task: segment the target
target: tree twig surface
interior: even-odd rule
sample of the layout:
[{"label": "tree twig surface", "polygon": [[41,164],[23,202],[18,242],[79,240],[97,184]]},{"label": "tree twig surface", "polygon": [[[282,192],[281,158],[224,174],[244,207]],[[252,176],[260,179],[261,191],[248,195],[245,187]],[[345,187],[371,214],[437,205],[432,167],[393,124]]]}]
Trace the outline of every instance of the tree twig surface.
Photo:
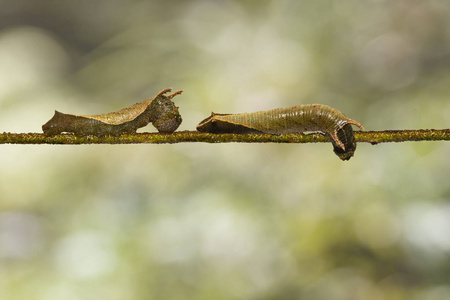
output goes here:
[{"label": "tree twig surface", "polygon": [[[91,136],[79,137],[72,134],[62,134],[54,136],[47,136],[41,133],[0,133],[0,144],[67,144],[71,145],[84,144],[140,144],[145,143],[158,144],[195,142],[212,143],[228,143],[232,142],[243,143],[317,143],[332,142],[327,136],[317,133],[307,134],[295,133],[275,135],[271,134],[222,134],[202,133],[195,131],[182,131],[169,134],[153,133],[145,133],[127,134],[119,136],[109,136],[99,137]],[[450,141],[450,129],[444,129],[440,130],[432,129],[423,129],[419,130],[397,130],[375,131],[354,131],[356,142],[367,142],[373,144],[392,142],[421,141]]]}]

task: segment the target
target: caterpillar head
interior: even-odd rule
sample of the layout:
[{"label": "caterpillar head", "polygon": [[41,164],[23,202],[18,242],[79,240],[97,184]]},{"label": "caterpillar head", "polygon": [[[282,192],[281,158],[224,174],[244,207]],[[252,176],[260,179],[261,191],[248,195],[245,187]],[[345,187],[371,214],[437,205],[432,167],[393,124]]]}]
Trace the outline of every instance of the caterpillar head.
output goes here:
[{"label": "caterpillar head", "polygon": [[337,144],[335,140],[332,137],[333,150],[336,155],[342,160],[349,160],[353,156],[356,149],[356,143],[355,138],[353,133],[352,124],[348,123],[338,130],[337,131],[337,137],[340,142],[345,146],[345,151],[341,146]]},{"label": "caterpillar head", "polygon": [[182,91],[179,91],[167,96],[160,94],[156,97],[148,107],[150,120],[154,126],[158,129],[159,132],[166,133],[172,133],[178,128],[182,121],[182,119],[177,106],[173,103],[171,99],[176,95],[181,94]]},{"label": "caterpillar head", "polygon": [[364,130],[364,127],[359,123],[342,115],[343,117],[341,121],[342,125],[338,127],[332,132],[327,132],[332,141],[333,146],[333,150],[338,157],[342,160],[349,160],[353,156],[356,149],[356,142],[353,131],[352,124]]}]

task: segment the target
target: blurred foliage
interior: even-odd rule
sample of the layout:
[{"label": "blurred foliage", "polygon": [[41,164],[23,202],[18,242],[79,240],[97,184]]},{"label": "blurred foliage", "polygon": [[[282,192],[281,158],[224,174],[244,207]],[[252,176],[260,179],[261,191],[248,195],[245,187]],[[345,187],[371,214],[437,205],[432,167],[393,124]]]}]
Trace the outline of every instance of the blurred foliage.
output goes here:
[{"label": "blurred foliage", "polygon": [[[300,145],[185,144],[181,145],[65,146],[34,146],[0,145],[0,299],[370,299],[443,299],[450,294],[450,146],[442,141],[378,145],[359,144],[354,158],[345,164],[337,159],[328,144]],[[323,103],[337,108],[370,130],[436,128],[449,128],[450,100],[450,8],[446,0],[410,1],[297,1],[293,0],[263,1],[156,1],[120,0],[108,1],[0,0],[0,131],[38,132],[55,110],[78,114],[93,114],[116,110],[152,96],[167,86],[186,91],[176,102],[184,120],[179,130],[191,130],[213,110],[220,113],[253,111],[306,103]]]}]

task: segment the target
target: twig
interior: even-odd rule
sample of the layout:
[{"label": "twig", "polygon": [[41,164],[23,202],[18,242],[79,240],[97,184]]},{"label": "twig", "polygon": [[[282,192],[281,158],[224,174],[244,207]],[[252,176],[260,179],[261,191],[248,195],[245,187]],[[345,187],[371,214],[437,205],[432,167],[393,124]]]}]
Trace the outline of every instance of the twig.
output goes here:
[{"label": "twig", "polygon": [[[309,134],[283,134],[279,135],[265,134],[220,134],[202,133],[194,131],[182,131],[169,134],[151,133],[139,133],[114,137],[115,136],[96,137],[92,136],[82,137],[78,137],[71,134],[61,134],[56,136],[50,137],[40,133],[0,133],[0,144],[105,144],[133,144],[150,143],[157,144],[174,143],[193,142],[216,143],[228,143],[232,142],[243,143],[318,143],[331,142],[328,137],[317,133]],[[433,129],[427,130],[398,130],[376,131],[358,131],[354,132],[355,138],[357,142],[367,142],[373,144],[389,142],[422,141],[450,141],[450,129],[437,130]]]}]

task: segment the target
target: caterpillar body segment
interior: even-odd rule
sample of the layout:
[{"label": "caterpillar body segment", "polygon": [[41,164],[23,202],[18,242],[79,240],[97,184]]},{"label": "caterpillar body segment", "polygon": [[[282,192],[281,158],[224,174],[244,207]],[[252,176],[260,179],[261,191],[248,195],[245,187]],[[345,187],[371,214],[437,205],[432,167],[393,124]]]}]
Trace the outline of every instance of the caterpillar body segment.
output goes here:
[{"label": "caterpillar body segment", "polygon": [[335,108],[320,104],[309,104],[250,113],[232,114],[219,114],[213,113],[197,125],[197,130],[201,132],[220,133],[266,133],[273,134],[296,133],[312,131],[321,131],[331,138],[336,154],[342,159],[348,160],[354,153],[356,146],[351,125],[364,129],[361,124],[347,117]]},{"label": "caterpillar body segment", "polygon": [[112,135],[117,136],[123,134],[128,134],[135,133],[137,129],[145,126],[150,122],[157,128],[159,132],[170,133],[176,130],[182,122],[178,109],[171,100],[175,96],[183,91],[178,91],[170,95],[164,95],[172,90],[169,88],[161,91],[153,98],[142,101],[131,106],[111,113],[92,115],[79,115],[67,114],[56,111],[53,117],[45,124],[42,127],[44,134],[51,136],[66,132],[73,133],[78,136],[94,135],[99,136]]}]

